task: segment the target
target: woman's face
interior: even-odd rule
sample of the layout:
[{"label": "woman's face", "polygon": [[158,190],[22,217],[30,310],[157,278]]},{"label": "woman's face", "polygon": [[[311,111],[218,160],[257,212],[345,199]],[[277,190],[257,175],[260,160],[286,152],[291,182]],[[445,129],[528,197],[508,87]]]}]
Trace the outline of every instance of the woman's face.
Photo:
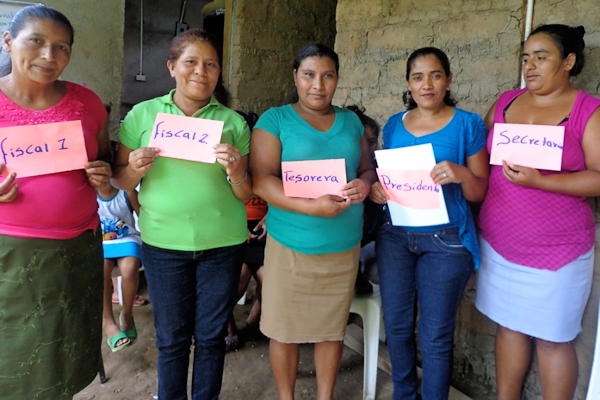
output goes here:
[{"label": "woman's face", "polygon": [[299,103],[306,108],[317,110],[323,110],[330,106],[337,87],[338,77],[334,61],[328,57],[320,57],[313,56],[303,59],[297,70],[294,70],[294,79],[299,99]]},{"label": "woman's face", "polygon": [[72,37],[64,26],[49,19],[30,19],[17,34],[13,39],[7,31],[3,36],[3,50],[11,53],[12,72],[13,76],[25,77],[32,81],[44,84],[52,83],[58,79],[70,60]]},{"label": "woman's face", "polygon": [[563,59],[561,55],[560,51],[555,42],[549,35],[540,33],[528,38],[525,44],[522,55],[522,72],[528,89],[533,91],[550,92],[554,89],[557,84],[562,85],[565,81],[569,82],[569,72],[572,68],[575,62],[575,55],[571,54]]},{"label": "woman's face", "polygon": [[200,41],[189,42],[179,57],[174,61],[168,61],[167,64],[171,75],[175,80],[178,94],[193,102],[203,102],[208,103],[213,92],[217,84],[221,70],[217,53],[215,49],[209,43]]},{"label": "woman's face", "polygon": [[436,109],[444,106],[444,98],[452,80],[452,75],[447,76],[439,60],[433,55],[428,55],[415,59],[411,67],[407,84],[414,100],[419,108],[432,109]]}]

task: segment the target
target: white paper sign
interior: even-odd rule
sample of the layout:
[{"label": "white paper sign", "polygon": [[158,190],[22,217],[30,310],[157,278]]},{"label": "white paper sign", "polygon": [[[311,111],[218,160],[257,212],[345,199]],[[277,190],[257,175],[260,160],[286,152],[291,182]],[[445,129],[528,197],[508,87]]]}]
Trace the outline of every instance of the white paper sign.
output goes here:
[{"label": "white paper sign", "polygon": [[[418,145],[400,148],[375,151],[378,167],[382,169],[405,170],[420,170],[427,169],[431,170],[436,164],[435,158],[431,144]],[[439,191],[440,203],[439,208],[435,209],[420,209],[408,207],[392,201],[387,202],[392,220],[392,224],[396,226],[428,226],[445,224],[449,222],[449,219],[442,190]]]}]

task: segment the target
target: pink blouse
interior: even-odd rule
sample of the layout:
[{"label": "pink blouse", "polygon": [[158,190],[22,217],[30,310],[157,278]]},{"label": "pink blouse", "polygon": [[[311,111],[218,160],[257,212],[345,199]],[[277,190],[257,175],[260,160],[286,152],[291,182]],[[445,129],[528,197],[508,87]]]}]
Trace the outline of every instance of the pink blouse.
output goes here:
[{"label": "pink blouse", "polygon": [[[591,249],[594,245],[596,228],[592,211],[585,198],[522,187],[511,183],[503,176],[502,167],[492,165],[489,181],[489,188],[479,216],[479,224],[483,238],[491,244],[495,251],[511,262],[538,269],[556,270],[577,258]],[[584,155],[581,143],[587,122],[593,113],[600,105],[600,100],[580,90],[568,119],[559,124],[565,127],[561,172],[539,170],[542,175],[586,170]],[[513,101],[527,89],[509,91],[502,94],[497,102],[494,117],[494,122],[505,123],[504,112]],[[488,151],[491,151],[493,128],[488,137]]]},{"label": "pink blouse", "polygon": [[[89,229],[97,229],[99,222],[95,189],[89,185],[82,164],[82,169],[33,177],[21,178],[17,177],[16,181],[19,185],[17,199],[8,203],[0,203],[0,234],[16,237],[29,238],[65,239],[74,238]],[[96,160],[98,152],[97,135],[104,126],[107,115],[106,111],[99,97],[90,90],[78,84],[66,82],[66,95],[55,105],[45,110],[32,110],[17,106],[0,91],[0,127],[68,121],[81,120],[84,134],[88,160]]]}]

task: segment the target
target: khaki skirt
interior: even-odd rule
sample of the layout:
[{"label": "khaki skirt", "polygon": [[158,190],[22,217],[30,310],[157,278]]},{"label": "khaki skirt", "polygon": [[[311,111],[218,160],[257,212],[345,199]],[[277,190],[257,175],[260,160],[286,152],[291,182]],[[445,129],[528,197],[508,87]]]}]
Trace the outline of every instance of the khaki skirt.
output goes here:
[{"label": "khaki skirt", "polygon": [[266,244],[262,296],[262,311],[260,329],[266,336],[282,343],[314,343],[343,340],[345,334],[358,266],[360,253],[360,244],[345,252],[313,255],[296,252],[284,246],[268,235]]},{"label": "khaki skirt", "polygon": [[0,235],[0,398],[9,400],[62,399],[72,396],[87,386],[94,378],[99,370],[100,360],[103,273],[102,234],[88,231],[73,239],[61,240],[16,238]]}]

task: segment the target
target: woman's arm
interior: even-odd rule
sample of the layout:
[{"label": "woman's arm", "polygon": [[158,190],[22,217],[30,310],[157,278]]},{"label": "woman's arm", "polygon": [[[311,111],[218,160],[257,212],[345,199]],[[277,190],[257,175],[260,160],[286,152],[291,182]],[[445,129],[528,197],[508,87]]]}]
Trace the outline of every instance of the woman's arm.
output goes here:
[{"label": "woman's arm", "polygon": [[248,172],[248,155],[241,157],[239,149],[229,144],[221,143],[215,147],[215,151],[216,161],[225,167],[227,175],[234,194],[239,200],[245,200],[253,196],[252,187],[252,179]]},{"label": "woman's arm", "polygon": [[139,218],[140,214],[140,206],[138,198],[138,194],[137,190],[133,189],[135,190],[127,191],[126,193],[130,204],[133,209],[133,210],[137,215]]},{"label": "woman's arm", "polygon": [[110,181],[112,171],[109,162],[112,158],[112,152],[108,135],[107,125],[106,123],[97,136],[98,148],[97,160],[89,162],[84,165],[85,172],[89,183],[92,187],[97,188]]},{"label": "woman's arm", "polygon": [[134,150],[120,143],[118,153],[116,158],[114,174],[112,178],[112,185],[126,191],[134,190],[148,170],[153,166],[154,159],[158,156],[158,148],[144,147]]},{"label": "woman's arm", "polygon": [[435,183],[442,185],[450,183],[456,183],[461,185],[464,198],[471,202],[479,202],[483,200],[487,191],[489,174],[489,158],[486,150],[484,147],[476,154],[466,159],[466,166],[462,166],[448,161],[444,161],[437,164],[431,171],[431,176]]},{"label": "woman's arm", "polygon": [[485,117],[484,122],[488,131],[489,132],[490,132],[492,128],[494,123],[494,119],[495,111],[497,104],[497,100],[491,107]]},{"label": "woman's arm", "polygon": [[113,156],[112,150],[109,137],[108,130],[108,119],[104,126],[97,136],[98,146],[98,153],[97,160],[100,160],[108,162],[112,162]]},{"label": "woman's arm", "polygon": [[503,172],[505,177],[510,181],[518,185],[535,188],[552,192],[576,196],[591,197],[600,195],[600,108],[593,113],[586,126],[583,137],[582,146],[585,159],[586,170],[576,172],[546,175],[541,175],[537,169],[507,164],[503,161]]},{"label": "woman's arm", "polygon": [[285,196],[281,177],[281,143],[278,138],[268,132],[261,129],[255,128],[252,133],[251,144],[250,169],[253,181],[253,190],[255,194],[270,204],[282,209],[315,216],[332,217],[340,213],[350,207],[351,201],[346,201],[341,197],[333,195],[325,195],[316,199],[294,198]]},{"label": "woman's arm", "polygon": [[373,183],[377,181],[377,177],[369,149],[369,145],[366,137],[363,135],[360,142],[361,152],[361,156],[357,174],[357,178],[348,183],[344,188],[343,195],[348,197],[351,200],[352,204],[357,204],[365,200],[369,195]]}]

